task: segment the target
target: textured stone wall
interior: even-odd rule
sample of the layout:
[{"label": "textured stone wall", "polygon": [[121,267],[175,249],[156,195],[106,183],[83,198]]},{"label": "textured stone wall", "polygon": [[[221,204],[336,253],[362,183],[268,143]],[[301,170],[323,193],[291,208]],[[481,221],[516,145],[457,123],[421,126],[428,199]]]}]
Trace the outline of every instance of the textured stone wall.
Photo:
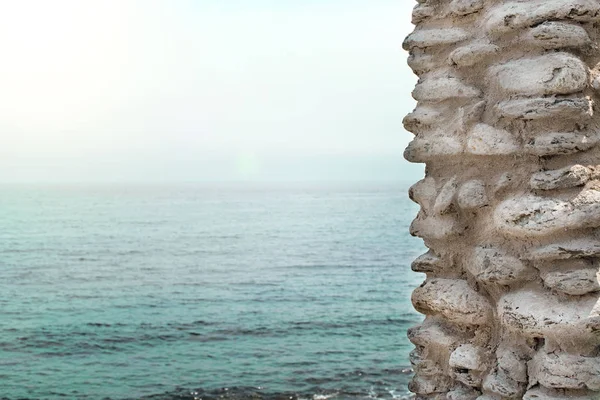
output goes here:
[{"label": "textured stone wall", "polygon": [[412,293],[413,305],[427,317],[421,326],[410,329],[408,336],[416,348],[410,356],[416,375],[409,388],[421,399],[525,399],[529,400],[600,399],[600,288],[597,275],[600,262],[600,102],[600,0],[418,0],[412,16],[417,29],[404,41],[404,48],[410,52],[409,64],[420,79],[412,94],[419,104],[404,120],[405,128],[416,135],[404,154],[410,162],[426,163],[426,177],[410,189],[410,197],[422,207],[411,227],[411,233],[422,238],[430,250],[412,263],[412,270],[428,274],[425,282]]}]

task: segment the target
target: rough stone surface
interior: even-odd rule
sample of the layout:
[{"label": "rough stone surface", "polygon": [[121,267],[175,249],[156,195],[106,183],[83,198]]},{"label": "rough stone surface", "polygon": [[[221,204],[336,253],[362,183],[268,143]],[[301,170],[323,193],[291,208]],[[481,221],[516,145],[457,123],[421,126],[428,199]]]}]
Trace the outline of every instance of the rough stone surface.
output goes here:
[{"label": "rough stone surface", "polygon": [[416,373],[410,388],[419,400],[527,400],[600,399],[600,172],[600,113],[600,0],[418,0],[412,16],[417,29],[402,44],[410,52],[408,63],[420,79],[412,94],[419,104],[403,121],[405,128],[416,135],[403,154],[408,161],[427,163],[426,178],[410,188],[410,197],[421,206],[410,233],[422,238],[430,250],[413,261],[412,270],[428,274],[424,283],[412,293],[413,306],[426,316],[424,322],[407,333],[416,349],[410,357]]}]

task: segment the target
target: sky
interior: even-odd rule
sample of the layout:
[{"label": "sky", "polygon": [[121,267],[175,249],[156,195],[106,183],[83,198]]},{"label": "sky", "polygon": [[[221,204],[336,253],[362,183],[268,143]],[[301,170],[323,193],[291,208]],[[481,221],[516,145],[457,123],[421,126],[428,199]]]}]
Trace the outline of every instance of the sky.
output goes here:
[{"label": "sky", "polygon": [[406,65],[407,54],[401,49],[402,40],[413,28],[409,21],[413,2],[401,0],[0,0],[0,182],[143,182],[352,180],[418,181],[423,167],[405,162],[401,154],[412,136],[402,128],[402,118],[416,106],[410,94],[417,80]]}]

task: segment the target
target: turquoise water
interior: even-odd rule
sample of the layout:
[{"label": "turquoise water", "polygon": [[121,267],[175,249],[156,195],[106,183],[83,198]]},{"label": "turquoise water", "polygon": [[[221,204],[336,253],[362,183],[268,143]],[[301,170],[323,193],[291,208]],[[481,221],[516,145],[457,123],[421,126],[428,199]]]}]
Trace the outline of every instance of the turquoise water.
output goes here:
[{"label": "turquoise water", "polygon": [[403,398],[410,375],[408,355],[411,348],[404,331],[421,319],[410,305],[410,292],[423,278],[410,272],[410,261],[424,251],[421,241],[408,236],[408,226],[417,209],[407,198],[405,186],[371,187],[358,186],[216,187],[192,186],[92,186],[0,187],[0,399],[88,399],[335,398]]}]

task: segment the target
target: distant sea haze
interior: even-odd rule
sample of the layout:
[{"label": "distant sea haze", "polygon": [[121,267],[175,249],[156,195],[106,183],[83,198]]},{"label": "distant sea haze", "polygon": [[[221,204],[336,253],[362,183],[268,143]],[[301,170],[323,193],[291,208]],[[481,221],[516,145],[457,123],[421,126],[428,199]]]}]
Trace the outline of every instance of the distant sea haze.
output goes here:
[{"label": "distant sea haze", "polygon": [[317,399],[408,398],[407,386],[411,373],[408,355],[412,348],[404,332],[422,319],[410,305],[410,293],[424,278],[410,272],[410,261],[425,251],[422,242],[408,235],[408,227],[418,208],[407,199],[407,185],[293,185],[282,186],[192,185],[90,185],[0,186],[0,308],[0,399],[214,399],[218,398]]}]

